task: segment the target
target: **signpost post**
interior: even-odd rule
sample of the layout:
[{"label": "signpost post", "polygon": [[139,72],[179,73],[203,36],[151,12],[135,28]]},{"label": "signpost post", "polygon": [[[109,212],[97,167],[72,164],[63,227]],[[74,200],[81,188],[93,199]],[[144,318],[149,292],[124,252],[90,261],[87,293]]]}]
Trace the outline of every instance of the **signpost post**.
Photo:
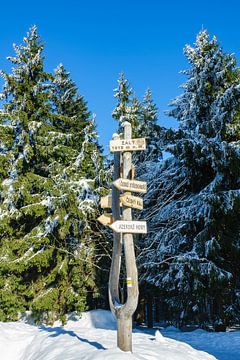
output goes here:
[{"label": "signpost post", "polygon": [[[109,226],[113,231],[113,252],[109,280],[109,299],[111,311],[115,314],[117,321],[117,345],[123,351],[132,351],[132,316],[137,308],[138,300],[138,276],[134,249],[133,234],[138,233],[147,234],[147,226],[146,221],[132,221],[132,208],[143,209],[143,202],[142,198],[132,195],[131,192],[145,193],[147,190],[147,186],[145,182],[133,180],[132,154],[131,151],[138,151],[146,149],[145,139],[131,139],[132,133],[131,123],[123,121],[124,133],[124,139],[120,139],[120,135],[114,134],[110,144],[110,151],[114,152],[114,169],[112,191],[112,197],[101,197],[101,205],[103,209],[112,206],[112,214],[104,214],[97,219],[102,223]],[[119,280],[121,264],[122,248],[124,249],[126,272],[127,297],[125,304],[121,304],[119,294]],[[120,168],[122,171],[122,177],[120,177]],[[122,206],[120,209],[120,201]]]}]

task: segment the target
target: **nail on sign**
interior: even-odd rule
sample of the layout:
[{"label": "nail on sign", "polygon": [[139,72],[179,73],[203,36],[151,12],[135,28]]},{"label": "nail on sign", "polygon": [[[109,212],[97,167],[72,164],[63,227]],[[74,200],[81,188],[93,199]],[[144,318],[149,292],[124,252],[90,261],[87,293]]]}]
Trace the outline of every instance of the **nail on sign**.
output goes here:
[{"label": "nail on sign", "polygon": [[141,233],[146,234],[147,232],[147,226],[146,221],[124,221],[118,220],[113,223],[109,225],[111,229],[118,233]]},{"label": "nail on sign", "polygon": [[145,150],[146,148],[146,143],[145,138],[135,138],[137,139],[121,140],[111,140],[110,143],[110,150],[111,152],[130,151],[138,151]]}]

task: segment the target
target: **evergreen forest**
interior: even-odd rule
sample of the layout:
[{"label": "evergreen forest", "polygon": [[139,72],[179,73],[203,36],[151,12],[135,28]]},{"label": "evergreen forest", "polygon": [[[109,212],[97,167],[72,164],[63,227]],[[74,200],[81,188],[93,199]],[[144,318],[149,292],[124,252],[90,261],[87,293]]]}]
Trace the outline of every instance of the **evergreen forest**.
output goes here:
[{"label": "evergreen forest", "polygon": [[[139,304],[134,319],[137,324],[145,323],[151,328],[155,322],[165,321],[180,328],[188,324],[197,324],[201,327],[240,324],[240,70],[234,55],[224,52],[217,39],[205,30],[200,30],[193,45],[185,45],[184,52],[189,67],[182,72],[181,94],[171,101],[167,115],[179,122],[176,129],[161,125],[161,117],[150,88],[139,99],[124,73],[120,73],[113,94],[115,101],[112,117],[118,133],[122,133],[122,119],[127,119],[132,125],[134,137],[146,138],[147,151],[134,153],[135,179],[148,182],[148,191],[144,196],[144,209],[133,214],[135,218],[147,220],[148,234],[134,237],[140,288]],[[108,194],[111,186],[113,166],[112,156],[106,156],[99,142],[95,116],[88,107],[87,100],[80,93],[68,69],[61,63],[51,72],[46,71],[44,43],[36,26],[32,26],[20,45],[14,45],[13,55],[7,57],[11,71],[0,70],[3,85],[0,94],[0,321],[16,321],[29,310],[38,323],[51,323],[59,319],[64,323],[68,313],[100,308],[109,309],[108,294],[108,279],[111,262],[112,232],[97,221],[101,213],[100,198]],[[123,271],[120,287],[126,291],[125,276]]]}]

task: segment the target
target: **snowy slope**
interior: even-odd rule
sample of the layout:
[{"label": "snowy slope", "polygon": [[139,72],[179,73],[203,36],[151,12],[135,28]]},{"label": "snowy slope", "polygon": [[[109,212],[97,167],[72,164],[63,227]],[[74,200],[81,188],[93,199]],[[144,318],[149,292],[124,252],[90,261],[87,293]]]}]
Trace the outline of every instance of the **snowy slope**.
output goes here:
[{"label": "snowy slope", "polygon": [[[163,336],[157,331],[156,335],[136,331],[133,335],[133,354],[121,352],[116,346],[116,337],[115,322],[110,312],[102,310],[88,312],[83,314],[82,318],[70,318],[64,327],[60,327],[56,322],[53,327],[42,326],[38,327],[21,322],[9,323],[0,323],[0,356],[2,360],[81,360],[126,360],[130,359],[141,360],[212,360],[216,358],[204,352],[193,349],[190,345]],[[172,333],[170,328],[169,334]]]}]

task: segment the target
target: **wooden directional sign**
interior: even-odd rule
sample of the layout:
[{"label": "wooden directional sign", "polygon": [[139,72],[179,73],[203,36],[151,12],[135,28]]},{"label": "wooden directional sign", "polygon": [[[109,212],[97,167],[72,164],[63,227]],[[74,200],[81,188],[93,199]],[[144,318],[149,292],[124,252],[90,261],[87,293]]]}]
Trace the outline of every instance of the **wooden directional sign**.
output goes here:
[{"label": "wooden directional sign", "polygon": [[102,208],[111,208],[112,206],[112,198],[109,194],[108,196],[101,197],[100,202],[101,209]]},{"label": "wooden directional sign", "polygon": [[100,223],[104,225],[108,225],[112,224],[113,221],[112,214],[109,214],[105,213],[103,214],[99,217],[97,219]]},{"label": "wooden directional sign", "polygon": [[146,221],[126,221],[118,220],[109,225],[115,232],[120,233],[142,233],[146,234],[147,232],[147,226]]},{"label": "wooden directional sign", "polygon": [[137,209],[143,209],[143,199],[139,197],[133,196],[127,193],[124,194],[124,195],[120,197],[120,200],[123,205],[127,207],[129,207]]},{"label": "wooden directional sign", "polygon": [[146,193],[147,191],[147,183],[142,181],[132,180],[120,178],[116,180],[113,183],[116,188],[120,190],[133,191],[133,192]]},{"label": "wooden directional sign", "polygon": [[131,151],[138,151],[145,150],[146,148],[146,143],[145,138],[135,138],[137,139],[121,140],[111,140],[110,143],[110,151],[112,152]]}]

